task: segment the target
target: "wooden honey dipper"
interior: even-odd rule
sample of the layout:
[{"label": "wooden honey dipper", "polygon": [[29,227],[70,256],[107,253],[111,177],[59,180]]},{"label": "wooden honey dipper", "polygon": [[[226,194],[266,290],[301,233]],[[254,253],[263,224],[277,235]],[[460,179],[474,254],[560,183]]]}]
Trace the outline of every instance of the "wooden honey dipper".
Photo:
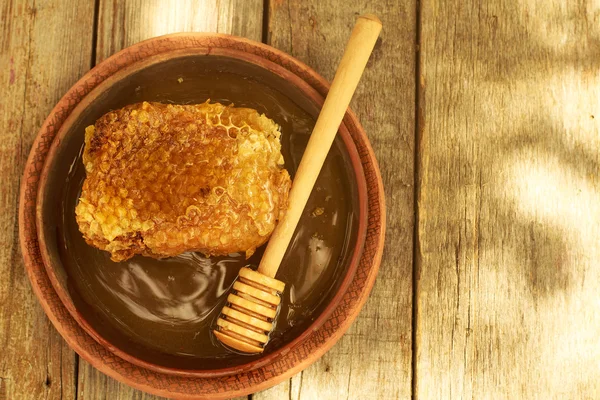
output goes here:
[{"label": "wooden honey dipper", "polygon": [[358,18],[306,148],[294,179],[289,197],[290,205],[286,213],[274,230],[257,270],[245,267],[240,270],[239,276],[233,285],[233,293],[228,294],[227,303],[217,321],[217,327],[213,332],[219,341],[236,350],[246,353],[261,353],[268,342],[280,302],[285,283],[274,278],[307,202],[331,146],[373,49],[382,27],[381,21],[374,15],[366,14]]}]

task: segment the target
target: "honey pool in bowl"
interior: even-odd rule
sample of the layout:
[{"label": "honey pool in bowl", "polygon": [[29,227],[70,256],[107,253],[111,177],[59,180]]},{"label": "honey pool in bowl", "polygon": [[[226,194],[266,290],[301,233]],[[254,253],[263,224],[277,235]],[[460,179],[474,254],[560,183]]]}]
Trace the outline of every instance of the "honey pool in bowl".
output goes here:
[{"label": "honey pool in bowl", "polygon": [[324,311],[337,293],[350,267],[350,263],[361,250],[359,196],[359,182],[364,179],[353,168],[347,144],[339,137],[331,150],[277,276],[286,286],[277,323],[264,355],[248,356],[230,351],[217,342],[210,333],[229,289],[241,268],[249,263],[257,265],[262,253],[262,247],[248,260],[241,254],[208,258],[198,253],[186,253],[179,256],[160,260],[139,256],[120,263],[111,262],[109,254],[87,245],[78,229],[74,212],[85,175],[81,158],[85,128],[106,112],[140,101],[170,102],[180,104],[200,103],[207,100],[255,109],[281,125],[283,154],[286,168],[293,178],[319,110],[318,106],[291,83],[276,74],[248,62],[223,56],[183,55],[157,61],[123,74],[108,85],[100,86],[90,102],[65,125],[54,155],[46,166],[39,196],[38,213],[40,242],[46,243],[42,253],[56,289],[67,308],[91,336],[128,361],[163,372],[180,374],[209,372],[215,374],[246,366],[259,366],[258,360],[267,358],[302,335]]}]

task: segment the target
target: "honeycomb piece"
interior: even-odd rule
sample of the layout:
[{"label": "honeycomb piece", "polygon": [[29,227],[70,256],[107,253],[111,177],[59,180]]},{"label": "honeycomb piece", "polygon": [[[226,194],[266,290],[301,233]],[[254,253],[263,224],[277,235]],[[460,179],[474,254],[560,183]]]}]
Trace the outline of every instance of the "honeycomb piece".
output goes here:
[{"label": "honeycomb piece", "polygon": [[78,226],[88,244],[111,253],[111,260],[123,261],[137,254],[159,258],[177,255],[187,251],[199,251],[209,255],[222,255],[244,251],[248,257],[267,240],[286,209],[291,180],[283,164],[278,126],[270,119],[250,108],[238,108],[208,102],[196,105],[178,105],[142,102],[107,113],[86,129],[83,159],[86,175],[78,205],[75,210]]}]

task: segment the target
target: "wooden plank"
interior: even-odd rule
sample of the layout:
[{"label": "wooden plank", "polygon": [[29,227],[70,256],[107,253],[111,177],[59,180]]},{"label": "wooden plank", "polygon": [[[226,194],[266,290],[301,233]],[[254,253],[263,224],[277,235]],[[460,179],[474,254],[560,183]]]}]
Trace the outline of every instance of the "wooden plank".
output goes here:
[{"label": "wooden plank", "polygon": [[98,28],[97,55],[97,61],[99,62],[123,48],[148,38],[176,32],[211,32],[228,33],[260,41],[262,34],[262,22],[263,4],[262,0],[132,0],[125,1],[114,0],[100,0],[100,8]]},{"label": "wooden plank", "polygon": [[159,400],[164,398],[145,393],[122,384],[98,371],[85,361],[80,358],[77,392],[77,399],[83,399],[106,400]]},{"label": "wooden plank", "polygon": [[546,0],[437,2],[425,0],[422,7],[420,115],[420,180],[418,221],[417,347],[416,398],[592,399],[600,397],[600,303],[597,296],[600,291],[600,144],[599,3]]},{"label": "wooden plank", "polygon": [[76,357],[51,325],[35,298],[26,275],[19,249],[17,222],[17,202],[20,179],[31,144],[44,119],[62,95],[90,66],[92,36],[93,4],[86,2],[8,0],[1,3],[0,10],[0,94],[0,175],[3,179],[0,203],[0,399],[41,399],[74,398]]},{"label": "wooden plank", "polygon": [[334,348],[311,367],[282,385],[255,395],[253,399],[262,400],[286,398],[295,399],[325,399],[352,398],[376,399],[409,398],[411,394],[412,245],[413,223],[413,191],[415,87],[414,82],[416,21],[415,16],[416,5],[414,1],[347,1],[334,8],[327,2],[307,0],[299,1],[276,0],[270,3],[268,38],[271,44],[305,62],[328,79],[332,78],[357,15],[367,12],[377,13],[383,21],[382,35],[352,103],[353,110],[357,112],[369,136],[381,165],[388,206],[386,249],[381,269],[370,299],[352,327]]},{"label": "wooden plank", "polygon": [[[141,0],[121,1],[100,0],[96,54],[96,61],[100,62],[121,49],[148,38],[170,33],[188,31],[229,33],[260,41],[262,33],[262,21],[263,5],[262,0],[204,0],[200,1],[184,0]],[[142,400],[159,399],[159,397],[146,394],[131,388],[99,372],[82,359],[79,365],[79,382],[77,399],[137,399]]]}]

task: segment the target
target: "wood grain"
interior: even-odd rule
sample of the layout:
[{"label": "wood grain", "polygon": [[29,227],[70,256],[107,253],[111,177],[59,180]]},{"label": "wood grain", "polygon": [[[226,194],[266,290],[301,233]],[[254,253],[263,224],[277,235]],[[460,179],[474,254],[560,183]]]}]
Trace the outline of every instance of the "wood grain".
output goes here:
[{"label": "wood grain", "polygon": [[17,198],[22,171],[32,142],[43,120],[66,90],[90,67],[92,33],[89,27],[93,22],[93,3],[70,3],[66,1],[33,1],[7,0],[0,4],[0,99],[0,174],[3,178],[0,202],[0,399],[42,399],[74,398],[76,357],[53,328],[36,300],[26,276],[19,248],[17,230]]},{"label": "wood grain", "polygon": [[96,57],[97,63],[118,51],[130,45],[148,38],[176,32],[211,32],[228,33],[259,41],[261,41],[263,4],[262,0],[130,0],[126,1],[116,0],[100,0]]},{"label": "wood grain", "polygon": [[446,3],[429,0],[422,2],[420,116],[420,156],[418,226],[417,343],[416,398],[594,399],[600,397],[600,318],[600,246],[600,179],[599,174],[600,122],[600,3],[596,1],[567,3],[560,0],[472,1]]},{"label": "wood grain", "polygon": [[77,391],[77,399],[108,400],[159,400],[164,398],[157,396],[151,395],[122,384],[115,380],[105,375],[94,368],[84,360],[80,358]]},{"label": "wood grain", "polygon": [[268,36],[271,44],[305,62],[330,80],[341,57],[356,17],[367,12],[375,13],[383,21],[383,31],[360,84],[351,106],[358,114],[370,138],[381,166],[388,205],[386,248],[380,272],[371,297],[354,324],[336,346],[311,367],[284,384],[254,395],[254,399],[261,400],[286,398],[295,399],[333,399],[346,398],[383,399],[408,398],[411,394],[412,245],[413,223],[414,136],[416,5],[414,1],[350,1],[338,4],[320,1],[295,1],[275,0],[270,2]]}]

